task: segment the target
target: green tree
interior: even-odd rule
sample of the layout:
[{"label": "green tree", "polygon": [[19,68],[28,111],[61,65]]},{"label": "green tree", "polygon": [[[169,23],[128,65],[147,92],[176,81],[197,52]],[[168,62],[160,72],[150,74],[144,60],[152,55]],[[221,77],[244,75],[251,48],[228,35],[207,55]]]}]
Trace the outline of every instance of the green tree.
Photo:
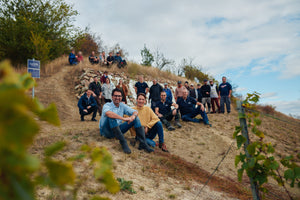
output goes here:
[{"label": "green tree", "polygon": [[13,64],[17,64],[26,63],[28,58],[34,58],[45,62],[49,60],[57,58],[70,49],[70,43],[73,33],[74,27],[71,23],[73,19],[72,17],[78,14],[73,8],[62,0],[0,0],[0,60],[7,58],[11,60]]},{"label": "green tree", "polygon": [[188,61],[187,59],[183,59],[180,67],[185,75],[185,77],[191,80],[195,80],[195,78],[198,79],[199,82],[203,81],[205,79],[213,79],[208,74],[204,73],[202,67],[197,65],[193,64],[193,60],[191,59]]},{"label": "green tree", "polygon": [[154,60],[154,58],[150,51],[146,46],[146,44],[144,44],[144,48],[141,51],[142,61],[141,65],[148,66],[152,66],[152,64]]}]

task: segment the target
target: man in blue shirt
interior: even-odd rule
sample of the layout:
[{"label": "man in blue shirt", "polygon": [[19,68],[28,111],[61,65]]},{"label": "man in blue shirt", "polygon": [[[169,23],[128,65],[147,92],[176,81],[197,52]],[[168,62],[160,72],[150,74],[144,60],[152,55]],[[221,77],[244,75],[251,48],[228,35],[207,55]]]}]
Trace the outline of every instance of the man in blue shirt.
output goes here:
[{"label": "man in blue shirt", "polygon": [[220,112],[223,113],[225,112],[224,106],[224,102],[226,105],[227,113],[229,114],[231,112],[230,103],[231,103],[230,99],[232,91],[232,86],[226,81],[226,77],[224,75],[222,78],[222,82],[219,86],[219,91],[220,107]]},{"label": "man in blue shirt", "polygon": [[115,57],[114,57],[116,62],[117,62],[118,69],[119,68],[121,68],[126,66],[127,64],[125,59],[124,61],[120,55],[120,52],[117,52]]},{"label": "man in blue shirt", "polygon": [[135,86],[135,90],[136,94],[143,93],[144,93],[146,96],[149,91],[149,88],[147,83],[145,81],[144,83],[143,76],[139,76],[138,80],[140,81],[136,82]]},{"label": "man in blue shirt", "polygon": [[[126,154],[130,154],[131,151],[123,134],[125,134],[130,128],[134,126],[136,132],[137,138],[140,142],[139,149],[144,149],[149,153],[155,151],[147,145],[145,136],[144,127],[141,126],[141,123],[138,117],[138,112],[125,104],[121,103],[122,97],[122,91],[116,88],[112,92],[112,102],[107,103],[103,106],[102,115],[99,125],[100,131],[100,135],[104,136],[108,138],[112,138],[116,137],[119,140],[123,150]],[[130,117],[124,117],[123,118],[124,114]]]},{"label": "man in blue shirt", "polygon": [[69,54],[69,58],[68,58],[70,65],[77,65],[77,59],[75,54],[75,50],[71,50],[73,51]]},{"label": "man in blue shirt", "polygon": [[167,100],[172,102],[173,98],[173,97],[171,89],[168,88],[168,83],[164,83],[164,86],[163,91],[165,91],[167,96],[166,97]]},{"label": "man in blue shirt", "polygon": [[[166,126],[169,131],[175,130],[175,128],[171,125],[169,121],[171,121],[175,116],[175,121],[174,125],[178,127],[179,128],[181,128],[181,124],[179,122],[180,117],[179,116],[178,109],[178,105],[166,99],[166,92],[162,91],[160,96],[161,100],[157,103],[155,110],[156,115],[158,116],[162,123]],[[171,110],[171,106],[174,106],[175,108],[176,109]]]},{"label": "man in blue shirt", "polygon": [[95,119],[97,112],[97,103],[95,99],[92,95],[93,91],[89,89],[84,95],[82,95],[78,102],[79,112],[81,116],[81,121],[84,121],[84,116],[87,115],[91,114],[93,111],[92,121],[98,121]]},{"label": "man in blue shirt", "polygon": [[[189,121],[196,122],[200,123],[202,120],[195,118],[199,113],[202,116],[204,124],[206,125],[210,125],[209,122],[208,118],[205,112],[204,111],[204,107],[202,103],[195,101],[197,100],[191,97],[188,97],[188,91],[186,90],[183,91],[183,96],[177,100],[177,104],[179,105],[179,109],[181,114],[181,117],[183,121]],[[196,109],[195,106],[198,105],[198,106]]]}]

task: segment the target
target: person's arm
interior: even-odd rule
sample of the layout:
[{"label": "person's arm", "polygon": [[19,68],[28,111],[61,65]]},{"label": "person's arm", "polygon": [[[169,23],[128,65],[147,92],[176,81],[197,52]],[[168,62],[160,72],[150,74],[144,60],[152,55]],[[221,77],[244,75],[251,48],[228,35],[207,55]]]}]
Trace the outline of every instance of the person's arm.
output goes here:
[{"label": "person's arm", "polygon": [[82,110],[86,109],[82,106],[83,97],[81,97],[78,102],[78,107]]},{"label": "person's arm", "polygon": [[220,93],[220,87],[219,85],[218,96],[219,100],[221,98]]},{"label": "person's arm", "polygon": [[151,108],[148,108],[148,109],[150,116],[150,120],[146,125],[147,128],[151,129],[159,120],[158,116],[153,112]]},{"label": "person's arm", "polygon": [[175,103],[172,103],[172,106],[176,107],[174,108],[177,109],[179,108],[179,105]]},{"label": "person's arm", "polygon": [[[153,92],[152,93],[153,89],[153,85],[152,87],[151,85],[150,90],[149,100],[151,100]],[[147,87],[145,91],[146,93],[147,95]]]},{"label": "person's arm", "polygon": [[155,114],[159,117],[163,117],[163,115],[159,113],[159,107],[155,107]]},{"label": "person's arm", "polygon": [[229,93],[229,97],[228,95],[229,99],[231,96],[232,90],[230,88]]},{"label": "person's arm", "polygon": [[125,121],[125,118],[124,117],[117,114],[111,111],[107,111],[106,113],[105,111],[105,115],[110,118],[115,119],[119,119]]},{"label": "person's arm", "polygon": [[89,97],[91,98],[92,104],[89,106],[95,107],[93,106],[97,106],[97,103],[94,97],[93,96]]}]

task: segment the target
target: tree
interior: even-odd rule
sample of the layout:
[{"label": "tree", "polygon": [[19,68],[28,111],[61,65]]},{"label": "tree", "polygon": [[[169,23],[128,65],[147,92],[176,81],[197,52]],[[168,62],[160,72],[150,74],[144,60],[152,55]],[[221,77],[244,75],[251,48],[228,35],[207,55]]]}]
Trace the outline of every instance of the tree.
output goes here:
[{"label": "tree", "polygon": [[142,61],[141,65],[148,66],[152,66],[152,64],[154,60],[154,58],[150,51],[146,46],[146,44],[144,44],[144,49],[141,50]]},{"label": "tree", "polygon": [[34,58],[42,61],[43,62],[54,59],[66,52],[70,49],[70,43],[74,27],[71,23],[73,19],[72,17],[78,14],[77,11],[73,10],[72,6],[61,0],[0,0],[0,60],[7,58],[11,60],[13,64],[17,64],[26,63],[28,58]]},{"label": "tree", "polygon": [[197,65],[193,64],[193,59],[190,58],[188,62],[188,59],[184,59],[182,60],[180,68],[183,69],[183,73],[185,74],[185,77],[191,80],[198,79],[199,82],[203,81],[205,79],[213,79],[208,74],[204,73],[202,67]]},{"label": "tree", "polygon": [[173,60],[165,58],[164,54],[159,51],[159,49],[157,49],[155,53],[155,64],[157,68],[161,70],[167,66],[170,65],[174,65],[175,62]]}]

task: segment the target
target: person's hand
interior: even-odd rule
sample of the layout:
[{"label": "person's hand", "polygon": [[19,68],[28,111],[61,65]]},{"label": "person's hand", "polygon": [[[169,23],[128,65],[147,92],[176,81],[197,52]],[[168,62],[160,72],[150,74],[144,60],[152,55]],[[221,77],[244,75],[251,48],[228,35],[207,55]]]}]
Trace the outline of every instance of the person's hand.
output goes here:
[{"label": "person's hand", "polygon": [[82,110],[87,113],[88,113],[87,109]]},{"label": "person's hand", "polygon": [[144,127],[145,132],[145,136],[148,132],[148,127]]},{"label": "person's hand", "polygon": [[94,92],[93,97],[96,97],[96,94]]},{"label": "person's hand", "polygon": [[199,105],[201,106],[201,110],[204,112],[205,109],[204,108],[203,104]]},{"label": "person's hand", "polygon": [[228,97],[230,98],[231,96],[229,93]]},{"label": "person's hand", "polygon": [[157,116],[160,118],[164,116],[163,115],[159,113]]},{"label": "person's hand", "polygon": [[128,125],[129,124],[135,120],[136,117],[137,116],[133,115],[129,117],[131,119],[128,121]]},{"label": "person's hand", "polygon": [[92,106],[87,106],[87,109],[90,109],[91,107]]},{"label": "person's hand", "polygon": [[175,109],[177,109],[179,108],[178,104],[175,104],[174,108],[175,106]]},{"label": "person's hand", "polygon": [[218,96],[219,99],[221,99],[221,96]]}]

